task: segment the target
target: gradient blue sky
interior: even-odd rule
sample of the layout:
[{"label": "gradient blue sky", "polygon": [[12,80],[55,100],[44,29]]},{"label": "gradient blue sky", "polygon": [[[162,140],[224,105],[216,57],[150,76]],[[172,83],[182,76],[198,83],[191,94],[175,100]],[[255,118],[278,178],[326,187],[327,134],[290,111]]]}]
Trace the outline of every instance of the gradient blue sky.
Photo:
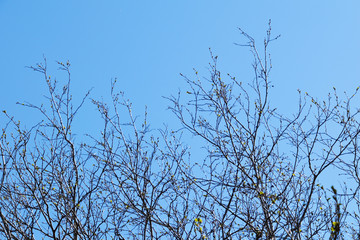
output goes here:
[{"label": "gradient blue sky", "polygon": [[[275,85],[272,102],[286,112],[294,112],[298,98],[297,93],[298,88],[317,96],[323,97],[333,86],[346,91],[353,90],[360,82],[359,72],[360,68],[360,1],[309,0],[301,1],[280,0],[276,1],[236,1],[232,0],[220,1],[209,0],[155,1],[105,0],[101,1],[85,0],[70,1],[42,0],[0,0],[0,107],[20,119],[32,117],[26,109],[14,104],[18,101],[42,102],[45,86],[42,76],[24,67],[42,61],[43,54],[47,57],[51,75],[60,79],[64,77],[56,71],[55,61],[70,61],[72,65],[73,93],[78,100],[88,89],[94,87],[93,98],[108,97],[111,79],[118,77],[119,87],[134,104],[136,113],[142,113],[144,104],[148,105],[151,124],[156,127],[173,119],[170,112],[165,110],[168,103],[162,96],[169,96],[185,86],[178,73],[191,74],[193,67],[197,68],[202,76],[207,76],[207,67],[210,60],[208,48],[211,47],[214,53],[220,57],[220,66],[224,73],[231,73],[246,81],[251,80],[250,52],[233,44],[244,42],[236,28],[241,27],[256,39],[260,46],[265,34],[268,20],[272,19],[273,34],[283,36],[271,46],[273,65],[272,80]],[[86,131],[92,128],[95,122],[90,114],[95,108],[89,104],[82,113],[81,122]]]}]

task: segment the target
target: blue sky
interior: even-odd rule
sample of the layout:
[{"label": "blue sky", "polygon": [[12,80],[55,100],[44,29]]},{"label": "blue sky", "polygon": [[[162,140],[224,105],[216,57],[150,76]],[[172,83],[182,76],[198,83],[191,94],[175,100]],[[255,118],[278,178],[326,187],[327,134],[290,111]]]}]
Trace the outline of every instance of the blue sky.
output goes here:
[{"label": "blue sky", "polygon": [[[46,85],[41,75],[25,67],[42,61],[44,55],[47,59],[50,75],[60,80],[65,80],[65,75],[57,71],[56,61],[71,62],[73,94],[77,102],[92,87],[92,98],[109,100],[110,84],[111,79],[118,78],[119,87],[133,103],[135,114],[142,114],[147,104],[149,113],[150,123],[153,128],[160,128],[164,124],[176,126],[172,113],[166,109],[169,102],[162,97],[176,94],[179,89],[186,93],[186,86],[179,73],[191,76],[195,67],[201,76],[208,76],[207,66],[210,61],[209,47],[219,58],[219,66],[224,75],[230,73],[245,82],[252,80],[251,55],[248,49],[237,46],[233,43],[242,43],[246,40],[241,37],[238,26],[254,37],[260,47],[266,33],[268,21],[272,20],[273,36],[281,34],[280,38],[271,45],[273,65],[271,80],[274,86],[270,102],[282,112],[289,115],[296,112],[298,98],[297,89],[309,92],[312,96],[324,98],[334,85],[340,91],[353,91],[360,83],[360,0],[354,0],[271,0],[217,0],[131,0],[0,0],[0,111],[5,110],[30,126],[37,118],[34,112],[15,103],[27,101],[37,104],[45,101]],[[74,132],[95,134],[101,130],[101,122],[94,106],[89,101],[80,113]],[[0,128],[4,122],[4,115],[0,114]],[[338,180],[329,176],[329,182]]]},{"label": "blue sky", "polygon": [[[207,76],[207,67],[210,60],[209,46],[218,57],[220,66],[224,73],[230,73],[247,81],[251,80],[250,53],[247,49],[233,45],[244,41],[237,28],[241,27],[256,39],[260,46],[265,34],[268,20],[272,19],[273,35],[281,34],[281,38],[271,46],[273,65],[272,79],[274,86],[272,102],[287,113],[294,112],[298,98],[296,93],[298,88],[308,92],[315,96],[323,97],[334,86],[342,90],[350,91],[356,88],[360,81],[358,72],[360,68],[360,24],[360,1],[307,1],[236,1],[232,0],[220,1],[207,0],[157,1],[106,1],[80,0],[76,1],[0,0],[0,107],[19,119],[30,118],[28,110],[14,104],[18,101],[28,101],[38,103],[44,101],[45,84],[41,76],[25,67],[42,61],[42,55],[46,56],[51,74],[61,80],[64,76],[57,72],[55,61],[71,60],[72,66],[73,94],[77,100],[90,88],[94,88],[93,97],[107,99],[111,79],[118,78],[120,88],[134,104],[136,113],[142,114],[145,103],[147,105],[152,126],[159,127],[165,122],[171,122],[173,118],[170,112],[165,110],[169,103],[161,97],[177,93],[179,88],[186,92],[180,73],[191,75],[193,66],[200,71],[200,75]],[[81,116],[81,126],[87,131],[93,128],[95,121],[88,121],[96,111],[89,103]]]}]

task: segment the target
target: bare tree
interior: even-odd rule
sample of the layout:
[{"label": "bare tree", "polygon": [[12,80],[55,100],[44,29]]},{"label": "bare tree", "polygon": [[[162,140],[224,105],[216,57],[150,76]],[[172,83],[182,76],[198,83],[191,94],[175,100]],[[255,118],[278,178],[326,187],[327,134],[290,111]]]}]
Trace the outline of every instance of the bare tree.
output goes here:
[{"label": "bare tree", "polygon": [[[79,104],[73,104],[70,88],[70,63],[58,62],[59,69],[67,73],[67,82],[60,88],[58,82],[48,76],[46,62],[29,68],[43,74],[47,87],[47,104],[38,106],[30,103],[19,103],[39,112],[43,120],[29,130],[4,111],[7,121],[2,130],[0,141],[1,168],[0,197],[0,237],[8,239],[323,239],[343,239],[346,235],[357,239],[359,231],[351,223],[356,222],[359,226],[359,158],[358,137],[359,133],[358,110],[351,107],[358,90],[342,101],[335,90],[323,102],[299,90],[299,108],[291,115],[281,114],[272,104],[270,73],[272,68],[269,47],[273,40],[270,25],[260,52],[253,38],[240,29],[247,42],[244,46],[249,48],[253,56],[254,79],[244,83],[229,74],[223,75],[217,67],[218,57],[211,52],[210,76],[202,79],[195,69],[193,77],[183,76],[189,87],[185,93],[169,97],[171,110],[182,125],[181,129],[173,131],[167,128],[157,131],[149,127],[146,110],[141,120],[132,112],[132,105],[116,87],[116,79],[111,83],[111,103],[91,99],[104,123],[97,136],[87,134],[75,139],[73,132],[76,127],[73,122],[90,93],[86,94]],[[353,182],[335,188],[322,182],[325,174],[334,167]],[[203,147],[192,154],[183,134],[191,133]],[[194,156],[203,156],[202,160],[194,160]]]},{"label": "bare tree", "polygon": [[[343,165],[347,156],[356,156],[356,144],[360,129],[357,120],[358,110],[351,112],[351,102],[358,90],[344,101],[340,100],[336,93],[330,94],[326,101],[320,102],[307,93],[303,95],[299,90],[299,104],[297,112],[292,116],[281,115],[275,107],[271,106],[271,88],[270,75],[272,66],[268,47],[275,38],[271,37],[271,24],[264,40],[263,54],[260,54],[253,38],[240,29],[241,33],[248,41],[244,46],[249,47],[253,55],[254,80],[248,84],[244,84],[233,76],[222,76],[217,67],[218,56],[212,56],[212,64],[210,64],[210,78],[201,79],[195,69],[195,80],[184,76],[190,88],[187,92],[192,98],[185,104],[181,103],[180,95],[170,98],[173,104],[171,109],[187,130],[204,141],[207,147],[207,156],[196,172],[185,176],[189,179],[197,179],[193,186],[199,194],[197,200],[203,227],[201,233],[210,239],[321,239],[331,234],[331,239],[339,239],[341,235],[340,227],[346,219],[346,209],[349,199],[345,199],[342,206],[334,187],[334,198],[327,197],[328,193],[319,179],[331,167]],[[351,174],[359,167],[352,163],[353,169],[345,167]]]},{"label": "bare tree", "polygon": [[75,142],[72,132],[72,124],[75,117],[89,93],[84,98],[77,107],[73,106],[70,91],[70,79],[69,63],[58,63],[61,69],[68,73],[68,81],[62,89],[58,89],[56,80],[52,80],[47,73],[46,58],[44,63],[30,68],[43,74],[49,91],[47,97],[49,106],[36,106],[29,103],[21,103],[21,104],[39,111],[43,118],[41,122],[29,130],[23,127],[4,111],[10,121],[3,130],[1,141],[1,155],[3,160],[2,169],[1,202],[0,213],[2,234],[9,239],[37,239],[41,236],[50,239],[101,239],[105,233],[102,232],[103,225],[106,225],[106,216],[101,207],[105,204],[100,201],[97,195],[101,177],[105,169],[99,167],[92,153],[86,149],[85,144]]},{"label": "bare tree", "polygon": [[[116,236],[126,239],[153,239],[168,238],[183,239],[190,198],[189,193],[189,183],[177,181],[181,175],[179,171],[179,164],[186,154],[186,149],[182,149],[182,144],[171,134],[166,131],[161,131],[162,145],[160,139],[149,135],[149,128],[146,116],[139,127],[136,123],[136,119],[133,115],[131,105],[124,97],[122,92],[116,94],[115,87],[116,79],[112,85],[111,91],[112,101],[111,107],[102,102],[93,101],[97,106],[104,121],[104,127],[102,141],[96,141],[94,148],[98,153],[97,158],[103,159],[102,164],[105,171],[102,189],[108,199],[103,201],[108,203],[107,208],[111,216],[110,227]],[[122,106],[128,114],[128,120],[121,112]]]}]

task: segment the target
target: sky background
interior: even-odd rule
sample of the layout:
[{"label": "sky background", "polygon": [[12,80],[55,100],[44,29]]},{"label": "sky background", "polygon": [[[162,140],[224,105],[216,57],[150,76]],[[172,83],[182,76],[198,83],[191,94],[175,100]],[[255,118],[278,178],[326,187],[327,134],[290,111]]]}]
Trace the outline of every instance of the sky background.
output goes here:
[{"label": "sky background", "polygon": [[[111,80],[117,78],[119,88],[133,102],[135,115],[142,115],[147,104],[150,125],[154,129],[161,128],[164,124],[177,128],[175,118],[167,108],[169,102],[164,97],[187,91],[186,85],[179,73],[193,77],[193,67],[199,71],[199,75],[207,77],[210,59],[209,48],[219,57],[219,67],[223,75],[229,73],[244,82],[250,82],[253,77],[251,54],[248,49],[234,44],[247,42],[238,31],[239,26],[255,39],[260,48],[266,33],[269,19],[272,20],[273,36],[281,34],[280,38],[270,45],[273,67],[271,80],[274,85],[270,98],[273,106],[288,115],[296,112],[298,100],[297,88],[308,92],[313,96],[323,98],[335,87],[341,92],[345,91],[352,92],[360,83],[360,0],[271,0],[217,0],[97,0],[0,0],[0,108],[30,126],[36,122],[39,115],[15,103],[27,101],[36,104],[45,102],[46,85],[42,75],[26,67],[43,61],[43,55],[47,58],[50,75],[60,81],[65,81],[67,76],[57,70],[56,61],[71,62],[73,98],[78,102],[89,89],[93,89],[91,98],[109,100]],[[88,101],[81,112],[73,130],[77,133],[97,134],[103,128],[95,106]],[[338,180],[329,174],[326,178],[328,186]],[[6,122],[4,115],[0,113],[0,128]],[[196,149],[193,139],[184,139]]]},{"label": "sky background", "polygon": [[[73,95],[77,101],[92,87],[92,98],[108,100],[111,79],[118,78],[119,87],[134,104],[134,109],[137,114],[143,113],[144,105],[148,106],[150,124],[155,128],[161,127],[163,123],[170,124],[175,120],[170,111],[166,110],[168,103],[163,97],[175,94],[180,89],[185,93],[186,87],[179,73],[191,76],[195,67],[203,77],[208,76],[208,64],[210,60],[209,47],[219,58],[219,66],[223,73],[230,73],[245,82],[252,80],[251,56],[248,49],[233,45],[245,42],[238,29],[240,27],[253,37],[260,46],[265,36],[269,18],[272,20],[273,35],[282,34],[280,39],[272,43],[270,50],[272,55],[273,67],[271,80],[274,85],[271,102],[283,112],[291,114],[296,111],[298,98],[297,88],[308,92],[312,95],[322,98],[335,86],[342,91],[353,91],[360,83],[359,71],[360,67],[360,1],[307,0],[303,1],[232,1],[195,0],[170,1],[80,0],[74,1],[0,0],[0,108],[19,119],[31,121],[35,113],[15,104],[18,101],[27,101],[38,104],[44,101],[45,83],[41,75],[25,67],[42,61],[43,55],[47,58],[50,75],[61,81],[66,77],[57,70],[56,61],[71,61]],[[97,129],[96,110],[89,102],[79,116],[78,126],[79,131],[88,132]]]}]

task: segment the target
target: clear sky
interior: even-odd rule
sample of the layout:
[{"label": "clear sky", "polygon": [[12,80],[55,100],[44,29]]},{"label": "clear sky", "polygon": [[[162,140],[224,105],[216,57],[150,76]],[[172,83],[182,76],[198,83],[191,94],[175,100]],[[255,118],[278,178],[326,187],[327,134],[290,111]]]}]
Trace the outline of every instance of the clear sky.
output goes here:
[{"label": "clear sky", "polygon": [[[165,110],[168,102],[161,97],[174,94],[185,85],[178,73],[191,74],[193,67],[197,68],[202,76],[207,76],[207,67],[210,60],[208,48],[211,47],[214,53],[219,56],[222,72],[237,75],[245,81],[251,80],[250,54],[248,50],[234,45],[243,41],[237,28],[241,27],[256,39],[260,46],[266,31],[268,20],[272,19],[273,35],[282,34],[281,38],[272,45],[271,49],[273,64],[272,80],[275,86],[272,101],[284,111],[291,113],[296,105],[298,88],[309,92],[313,95],[323,97],[334,86],[342,90],[352,91],[360,82],[359,72],[360,68],[360,1],[310,0],[295,1],[281,0],[246,1],[234,0],[219,1],[209,0],[155,1],[105,0],[101,1],[85,0],[72,1],[68,0],[0,0],[0,107],[20,119],[29,118],[28,111],[14,103],[18,101],[42,102],[45,86],[42,76],[25,67],[42,61],[43,54],[47,58],[51,74],[60,80],[64,77],[56,71],[55,60],[72,62],[73,92],[78,100],[88,89],[93,88],[93,97],[107,99],[110,87],[110,80],[117,77],[119,81],[119,87],[134,104],[136,112],[142,114],[144,105],[147,104],[152,125],[158,127],[172,119],[171,113]],[[82,126],[87,130],[91,129],[95,122],[88,119],[95,108],[88,104],[82,114]]]},{"label": "clear sky", "polygon": [[[149,113],[150,123],[153,128],[160,128],[164,123],[173,126],[175,117],[166,109],[169,102],[162,97],[178,93],[179,88],[186,93],[186,86],[179,74],[191,75],[195,67],[201,76],[208,76],[207,66],[210,61],[209,47],[219,58],[220,69],[224,73],[230,73],[245,82],[252,80],[251,56],[249,50],[235,45],[244,41],[238,29],[240,27],[254,37],[260,47],[265,36],[268,22],[271,18],[274,36],[280,34],[280,38],[271,44],[271,50],[273,67],[271,79],[275,87],[270,98],[273,105],[286,115],[296,112],[298,98],[297,89],[309,92],[313,96],[324,98],[333,86],[342,91],[353,91],[360,83],[360,0],[246,0],[106,0],[0,0],[0,111],[5,110],[16,118],[34,124],[35,113],[15,103],[27,101],[37,104],[46,101],[43,97],[46,87],[43,77],[26,67],[42,61],[44,55],[47,59],[50,75],[61,81],[65,76],[57,71],[56,61],[71,61],[73,94],[77,102],[92,87],[92,98],[108,100],[111,79],[118,78],[119,87],[133,103],[135,114],[142,114],[147,104]],[[101,130],[100,120],[95,108],[89,101],[81,112],[74,131],[80,133],[95,133]],[[0,113],[0,128],[4,122],[4,116]],[[329,177],[329,181],[337,180]]]}]

